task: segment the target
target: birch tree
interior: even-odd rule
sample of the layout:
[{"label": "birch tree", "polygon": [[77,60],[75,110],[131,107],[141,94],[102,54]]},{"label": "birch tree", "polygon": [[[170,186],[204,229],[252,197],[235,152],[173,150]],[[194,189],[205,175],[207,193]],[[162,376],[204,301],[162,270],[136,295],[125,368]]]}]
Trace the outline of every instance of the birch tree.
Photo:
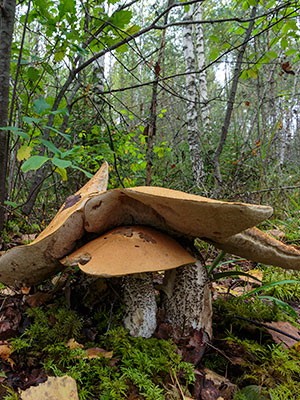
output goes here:
[{"label": "birch tree", "polygon": [[[194,72],[196,69],[196,59],[193,42],[193,24],[186,24],[183,29],[183,51],[186,64],[186,96],[187,100],[186,109],[186,117],[188,141],[192,166],[193,179],[197,187],[200,187],[204,174],[204,164],[201,152],[199,127],[198,125],[199,119],[197,107],[198,102],[197,87],[197,80]],[[190,21],[193,19],[194,13],[193,12],[194,8],[191,6],[189,10],[186,14],[185,19]]]}]

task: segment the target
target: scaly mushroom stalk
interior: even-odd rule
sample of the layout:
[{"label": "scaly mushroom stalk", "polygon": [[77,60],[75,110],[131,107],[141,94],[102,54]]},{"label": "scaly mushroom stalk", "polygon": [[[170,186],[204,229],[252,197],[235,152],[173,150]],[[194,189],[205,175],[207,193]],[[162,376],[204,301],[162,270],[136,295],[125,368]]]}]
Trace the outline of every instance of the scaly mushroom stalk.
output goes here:
[{"label": "scaly mushroom stalk", "polygon": [[137,274],[125,276],[122,280],[123,288],[123,298],[125,309],[124,325],[126,329],[128,329],[130,334],[135,337],[141,337],[148,338],[152,336],[156,328],[157,324],[156,313],[157,315],[157,306],[153,284],[152,273],[145,273],[143,274]]},{"label": "scaly mushroom stalk", "polygon": [[212,308],[210,288],[206,269],[200,261],[190,265],[171,270],[166,271],[163,288],[164,294],[163,309],[164,307],[166,321],[172,325],[173,329],[173,336],[177,337],[189,335],[192,330],[202,330],[207,340],[212,337]]}]

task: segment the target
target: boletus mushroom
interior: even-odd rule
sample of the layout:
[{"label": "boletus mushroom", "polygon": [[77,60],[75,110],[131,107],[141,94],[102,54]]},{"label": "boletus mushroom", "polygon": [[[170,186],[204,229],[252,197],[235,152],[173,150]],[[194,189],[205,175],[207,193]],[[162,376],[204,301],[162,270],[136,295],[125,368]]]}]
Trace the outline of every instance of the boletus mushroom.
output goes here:
[{"label": "boletus mushroom", "polygon": [[132,336],[150,337],[155,332],[157,307],[151,272],[173,269],[182,266],[192,264],[196,261],[180,244],[168,235],[150,227],[142,226],[121,226],[108,232],[89,242],[66,257],[62,262],[69,266],[78,265],[82,271],[90,275],[101,277],[123,277],[123,296],[126,313],[124,320],[124,324]]},{"label": "boletus mushroom", "polygon": [[[105,164],[95,176],[80,190],[75,195],[68,198],[48,227],[30,244],[14,248],[0,257],[0,281],[7,284],[37,284],[65,267],[61,260],[72,252],[80,239],[90,233],[98,235],[100,243],[108,240],[103,237],[109,238],[109,242],[114,243],[119,235],[119,243],[130,243],[124,234],[108,234],[110,230],[124,226],[142,226],[152,228],[176,240],[192,241],[197,238],[212,242],[215,246],[250,259],[287,268],[300,269],[300,251],[285,245],[267,235],[262,234],[254,226],[271,216],[272,208],[267,206],[215,200],[174,190],[157,187],[141,187],[107,190],[107,164]],[[209,324],[206,320],[210,318],[210,298],[205,267],[199,261],[192,264],[183,262],[179,268],[180,262],[171,263],[172,268],[168,270],[167,263],[163,266],[159,263],[159,256],[151,260],[158,265],[149,271],[161,269],[167,270],[165,286],[166,298],[165,305],[167,318],[186,332],[191,328],[209,330]],[[91,267],[97,259],[87,257],[85,266],[82,257],[86,250],[79,249],[81,269]],[[116,260],[111,252],[115,270],[119,272],[124,262],[123,258]],[[142,263],[142,259],[135,258],[134,262],[130,260],[131,264]],[[149,288],[150,281],[147,277],[143,285]],[[132,237],[137,238],[137,233],[132,230]],[[151,249],[149,243],[144,247]],[[153,308],[153,296],[150,301]],[[203,314],[204,308],[209,311]],[[105,267],[99,263],[100,269]],[[135,282],[132,287],[138,287]]]}]

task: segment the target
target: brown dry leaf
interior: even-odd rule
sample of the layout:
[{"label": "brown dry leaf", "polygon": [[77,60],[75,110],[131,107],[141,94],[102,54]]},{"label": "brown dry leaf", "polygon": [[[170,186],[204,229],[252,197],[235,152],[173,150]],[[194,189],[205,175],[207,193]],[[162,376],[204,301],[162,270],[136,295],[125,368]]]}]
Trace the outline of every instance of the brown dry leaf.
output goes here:
[{"label": "brown dry leaf", "polygon": [[13,365],[13,361],[10,358],[10,356],[13,351],[11,345],[10,345],[6,342],[2,342],[4,343],[0,344],[0,358],[4,361],[8,361],[11,365],[11,366]]},{"label": "brown dry leaf", "polygon": [[246,276],[241,275],[239,278],[243,281],[249,283],[253,283],[257,285],[261,285],[261,282],[256,281],[257,278],[258,280],[262,281],[263,277],[263,272],[260,270],[256,269],[252,269],[252,270],[247,271],[247,275],[248,274],[252,276],[256,279],[251,278]]},{"label": "brown dry leaf", "polygon": [[53,296],[53,294],[44,292],[37,292],[32,295],[30,295],[26,298],[26,302],[30,307],[35,308],[33,307],[38,307],[44,304],[50,300]]},{"label": "brown dry leaf", "polygon": [[0,358],[3,360],[7,360],[7,358],[11,355],[12,351],[12,349],[8,342],[2,342],[0,345]]},{"label": "brown dry leaf", "polygon": [[27,295],[30,293],[31,287],[29,286],[22,286],[20,290],[22,294]]},{"label": "brown dry leaf", "polygon": [[35,387],[31,387],[25,391],[21,391],[21,400],[36,400],[40,399],[55,400],[79,400],[76,383],[74,379],[68,376],[62,377],[49,377],[47,381]]},{"label": "brown dry leaf", "polygon": [[[288,322],[284,321],[279,321],[277,322],[273,322],[266,324],[269,326],[280,330],[296,338],[294,339],[289,337],[281,333],[275,331],[271,329],[267,329],[267,330],[272,337],[275,343],[279,343],[283,344],[284,347],[289,348],[295,345],[300,342],[300,338],[299,329],[292,325]],[[295,339],[298,338],[298,340]]]},{"label": "brown dry leaf", "polygon": [[[205,377],[204,386],[201,392],[202,400],[209,400],[213,398],[219,400],[230,400],[235,392],[237,388],[237,386],[229,381],[227,378],[218,374],[211,370],[204,368]],[[212,397],[212,395],[216,397]]]},{"label": "brown dry leaf", "polygon": [[72,350],[75,349],[79,348],[83,348],[84,346],[76,341],[74,338],[70,338],[66,345],[66,347],[67,347]]},{"label": "brown dry leaf", "polygon": [[226,285],[218,284],[214,282],[213,283],[214,298],[218,298],[218,294],[229,294],[233,296],[238,297],[245,293],[246,291],[245,287],[236,287],[233,289],[228,288]]},{"label": "brown dry leaf", "polygon": [[85,349],[86,356],[87,358],[91,358],[104,357],[104,358],[111,359],[113,356],[113,351],[107,351],[101,348],[95,347],[94,348],[90,348],[86,350]]},{"label": "brown dry leaf", "polygon": [[269,229],[271,230],[267,230],[266,233],[274,237],[279,240],[285,238],[285,234],[282,230],[278,229]]}]

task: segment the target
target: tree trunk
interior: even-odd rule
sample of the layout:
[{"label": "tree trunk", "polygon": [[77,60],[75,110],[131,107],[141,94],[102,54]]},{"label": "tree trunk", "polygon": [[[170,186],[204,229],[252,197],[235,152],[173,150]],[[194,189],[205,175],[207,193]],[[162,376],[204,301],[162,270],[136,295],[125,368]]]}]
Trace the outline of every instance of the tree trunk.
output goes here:
[{"label": "tree trunk", "polygon": [[[154,82],[152,88],[152,93],[150,111],[149,121],[145,129],[145,132],[147,136],[146,162],[146,178],[145,183],[147,186],[151,185],[152,179],[153,155],[153,150],[155,142],[157,122],[157,102],[159,83],[159,79],[161,75],[160,71],[161,71],[164,55],[166,40],[166,30],[162,31],[158,56],[156,63],[154,67],[154,75],[155,73]],[[169,13],[167,12],[164,18],[164,24],[167,24],[168,18]],[[168,8],[174,3],[174,0],[168,0]]]},{"label": "tree trunk", "polygon": [[[200,114],[201,116],[203,136],[205,135],[205,141],[209,142],[210,137],[209,133],[211,129],[210,107],[208,100],[207,77],[205,67],[206,63],[205,54],[205,50],[204,33],[202,24],[199,23],[194,26],[195,32],[195,52],[197,56],[197,70],[200,71],[198,77],[198,98],[200,102]],[[195,9],[194,16],[195,20],[200,21],[202,20],[202,4],[194,4]]]},{"label": "tree trunk", "polygon": [[[198,117],[197,104],[198,100],[197,91],[197,85],[196,76],[194,72],[196,68],[196,61],[193,42],[193,28],[191,24],[184,26],[183,33],[183,48],[186,65],[186,96],[188,100],[186,108],[187,131],[191,162],[192,164],[192,169],[193,179],[197,187],[200,187],[204,172],[204,165],[201,153],[200,140],[200,134],[198,128]],[[191,20],[193,17],[192,6],[186,16],[186,19]]]},{"label": "tree trunk", "polygon": [[223,183],[221,171],[220,166],[220,157],[226,142],[228,131],[230,124],[236,96],[238,84],[242,68],[242,63],[245,51],[249,42],[254,25],[257,8],[253,6],[250,18],[251,20],[246,31],[244,40],[242,45],[239,50],[236,61],[234,70],[233,75],[232,83],[227,103],[227,107],[226,111],[223,125],[221,131],[220,139],[214,155],[214,168],[215,182],[217,191],[220,189]]},{"label": "tree trunk", "polygon": [[[9,102],[10,58],[12,40],[14,25],[16,4],[16,0],[4,0],[0,5],[0,128],[5,128],[7,125]],[[6,178],[8,163],[9,141],[9,131],[5,130],[0,130],[0,233],[3,229],[5,220],[5,210],[4,203],[7,197],[6,182]]]}]

